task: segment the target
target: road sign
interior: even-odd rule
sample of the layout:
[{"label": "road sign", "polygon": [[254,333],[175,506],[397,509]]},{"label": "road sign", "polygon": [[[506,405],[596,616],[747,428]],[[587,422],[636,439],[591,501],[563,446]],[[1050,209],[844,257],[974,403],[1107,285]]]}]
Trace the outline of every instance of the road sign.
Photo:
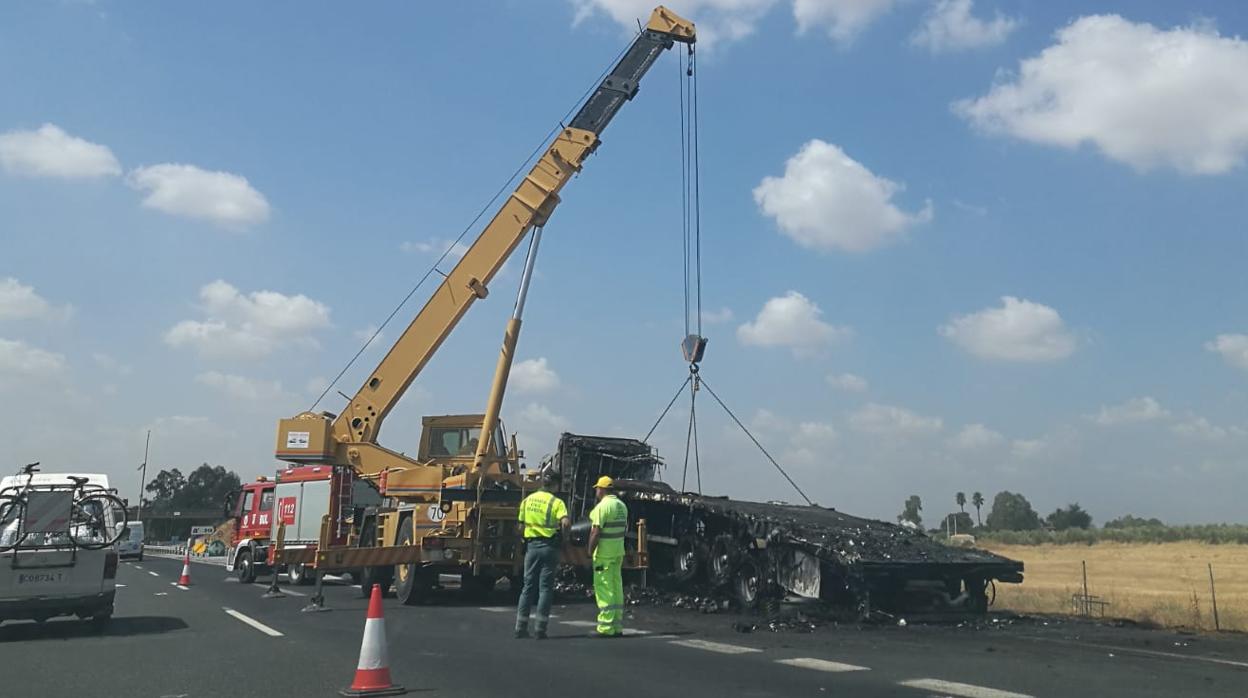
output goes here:
[{"label": "road sign", "polygon": [[213,526],[191,526],[191,535],[193,536],[206,535],[210,534],[215,530]]}]

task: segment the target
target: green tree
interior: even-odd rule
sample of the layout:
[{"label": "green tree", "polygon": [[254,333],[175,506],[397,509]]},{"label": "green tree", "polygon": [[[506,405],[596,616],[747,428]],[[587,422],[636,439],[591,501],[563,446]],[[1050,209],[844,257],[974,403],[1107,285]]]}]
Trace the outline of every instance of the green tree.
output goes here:
[{"label": "green tree", "polygon": [[922,508],[921,498],[917,495],[910,495],[905,502],[903,511],[897,518],[899,522],[908,521],[921,528],[922,524],[921,512]]},{"label": "green tree", "polygon": [[1108,521],[1104,525],[1104,529],[1121,529],[1136,528],[1155,527],[1160,528],[1166,526],[1163,522],[1156,518],[1150,518],[1146,519],[1128,514]]},{"label": "green tree", "polygon": [[941,524],[941,531],[953,534],[965,534],[969,533],[973,530],[974,524],[969,513],[963,512],[953,512],[944,517]]},{"label": "green tree", "polygon": [[241,488],[241,480],[237,474],[220,466],[214,466],[204,463],[189,474],[186,479],[186,484],[178,498],[178,507],[189,509],[209,509],[218,508],[224,500],[227,494]]},{"label": "green tree", "polygon": [[1087,529],[1092,526],[1092,518],[1088,512],[1082,509],[1078,503],[1073,503],[1064,508],[1058,508],[1046,518],[1046,523],[1054,529],[1060,531],[1074,528]]},{"label": "green tree", "polygon": [[955,502],[960,507],[960,511],[964,512],[966,510],[964,508],[967,500],[964,492],[959,491],[955,495]]},{"label": "green tree", "polygon": [[971,502],[976,511],[976,518],[978,525],[982,527],[982,520],[980,515],[981,511],[981,508],[985,502],[983,495],[977,491],[972,494]]},{"label": "green tree", "polygon": [[178,468],[173,468],[166,470],[162,470],[143,488],[152,495],[149,501],[151,509],[155,511],[167,511],[176,506],[178,497],[186,486],[186,480]]},{"label": "green tree", "polygon": [[997,531],[1012,530],[1033,530],[1041,528],[1040,518],[1024,495],[1003,491],[997,494],[994,498],[991,511],[987,518],[987,525],[989,529]]}]

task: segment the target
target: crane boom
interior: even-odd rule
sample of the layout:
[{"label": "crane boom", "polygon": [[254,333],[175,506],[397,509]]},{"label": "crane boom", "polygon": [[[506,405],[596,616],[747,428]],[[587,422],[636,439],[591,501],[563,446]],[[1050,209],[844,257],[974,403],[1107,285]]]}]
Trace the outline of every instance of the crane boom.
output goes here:
[{"label": "crane boom", "polygon": [[660,54],[677,43],[693,44],[696,39],[694,25],[661,5],[615,66],[535,164],[426,303],[350,401],[349,405],[338,415],[306,413],[279,422],[276,456],[281,460],[349,465],[362,475],[371,475],[411,460],[377,445],[377,438],[385,418],[471,306],[488,295],[489,284],[532,227],[544,225],[560,200],[559,193],[599,145],[599,136],[626,101],[636,94],[640,80]]}]

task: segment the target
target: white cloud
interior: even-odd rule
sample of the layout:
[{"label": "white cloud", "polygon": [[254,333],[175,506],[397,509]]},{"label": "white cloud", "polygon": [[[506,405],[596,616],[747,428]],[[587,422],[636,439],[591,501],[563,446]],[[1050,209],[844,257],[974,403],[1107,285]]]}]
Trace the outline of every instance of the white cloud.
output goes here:
[{"label": "white cloud", "polygon": [[1016,458],[1025,460],[1035,458],[1045,453],[1050,445],[1045,439],[1017,439],[1012,442],[1011,447],[1011,453]]},{"label": "white cloud", "polygon": [[100,352],[96,352],[91,355],[92,360],[97,366],[105,371],[115,373],[122,376],[129,375],[133,372],[132,366],[122,363],[110,355]]},{"label": "white cloud", "polygon": [[1241,437],[1248,433],[1245,429],[1237,426],[1225,427],[1213,424],[1205,417],[1190,414],[1186,419],[1171,426],[1171,432],[1183,437],[1201,441],[1214,442],[1222,441],[1230,437]]},{"label": "white cloud", "polygon": [[0,320],[47,319],[67,318],[72,312],[72,307],[67,305],[60,307],[54,306],[36,292],[32,286],[24,285],[16,278],[8,277],[0,280]]},{"label": "white cloud", "polygon": [[206,220],[228,228],[241,228],[266,221],[270,213],[269,203],[261,193],[251,186],[246,177],[226,172],[205,170],[192,165],[167,163],[136,168],[127,176],[127,183],[133,188],[146,194],[141,205],[170,214]]},{"label": "white cloud", "polygon": [[831,38],[839,42],[846,43],[851,41],[870,24],[890,11],[897,4],[897,0],[793,0],[793,13],[797,23],[799,33],[814,29],[824,29]]},{"label": "white cloud", "polygon": [[[753,33],[758,22],[776,2],[776,0],[685,0],[672,10],[696,24],[699,47],[706,48],[741,39]],[[645,24],[655,6],[654,0],[571,0],[575,10],[575,23],[579,23],[598,13],[605,14],[629,32],[636,31],[638,19]]]},{"label": "white cloud", "polygon": [[201,287],[200,294],[202,310],[207,317],[203,320],[183,320],[167,331],[164,338],[165,342],[173,347],[190,346],[206,357],[223,358],[259,358],[269,355],[281,344],[297,343],[315,346],[311,333],[329,327],[329,307],[302,294],[290,296],[271,291],[259,291],[244,295],[226,281],[218,280]]},{"label": "white cloud", "polygon": [[911,43],[927,49],[933,53],[951,52],[1000,45],[1021,24],[1017,19],[1006,17],[998,11],[990,22],[972,15],[973,0],[939,0],[926,14],[922,24],[911,37]]},{"label": "white cloud", "polygon": [[469,249],[468,245],[448,239],[436,238],[431,238],[425,241],[405,241],[400,244],[400,252],[439,256],[446,252],[448,258],[457,259],[462,257]]},{"label": "white cloud", "polygon": [[1113,406],[1102,406],[1098,414],[1088,416],[1092,421],[1103,426],[1114,426],[1153,421],[1166,418],[1170,415],[1154,398],[1146,396],[1141,398],[1134,398]]},{"label": "white cloud", "polygon": [[211,371],[199,374],[195,378],[196,382],[214,389],[230,397],[242,400],[253,401],[275,399],[284,396],[280,383],[276,381],[266,381],[248,378],[241,376]]},{"label": "white cloud", "polygon": [[957,435],[949,440],[949,444],[953,447],[964,451],[978,450],[997,446],[1004,442],[1003,435],[979,423],[965,425]]},{"label": "white cloud", "polygon": [[783,296],[769,299],[753,321],[740,325],[737,329],[737,337],[742,344],[769,347],[788,347],[796,356],[812,356],[829,345],[852,336],[852,331],[849,327],[835,326],[820,319],[822,312],[816,304],[797,291],[789,291]]},{"label": "white cloud", "polygon": [[560,378],[556,372],[550,368],[546,357],[541,357],[534,359],[528,359],[515,363],[512,368],[509,382],[519,393],[548,393],[558,388],[561,383]]},{"label": "white cloud", "polygon": [[6,172],[29,177],[90,178],[121,175],[120,163],[109,148],[71,135],[53,124],[45,124],[35,131],[14,130],[0,134],[0,164]]},{"label": "white cloud", "polygon": [[825,252],[832,251],[864,252],[897,240],[914,225],[930,221],[933,216],[930,200],[919,213],[910,214],[892,204],[892,198],[904,187],[889,180],[875,175],[849,156],[838,146],[815,139],[803,145],[799,152],[786,162],[784,175],[780,177],[766,176],[752,192],[761,213],[774,218],[781,232],[803,247]]},{"label": "white cloud", "polygon": [[1143,171],[1165,165],[1190,174],[1221,174],[1242,163],[1248,146],[1248,41],[1221,36],[1207,24],[1163,30],[1146,23],[1133,23],[1117,15],[1085,16],[1056,32],[1056,42],[1035,56],[1022,61],[1018,73],[995,84],[985,96],[955,102],[953,110],[986,132],[1008,135],[1032,142],[1071,148],[1090,143],[1108,157]]},{"label": "white cloud", "polygon": [[1058,312],[1049,306],[1004,295],[1001,307],[989,308],[971,314],[955,317],[950,323],[939,327],[939,333],[973,355],[983,358],[1006,361],[1039,362],[1060,360],[1070,356],[1076,349],[1076,338],[1068,331]]},{"label": "white cloud", "polygon": [[19,377],[48,378],[63,374],[67,366],[65,357],[58,353],[51,352],[31,346],[20,340],[12,340],[0,339],[0,376],[8,375]]},{"label": "white cloud", "polygon": [[534,427],[557,430],[563,430],[569,427],[569,421],[564,417],[553,412],[543,404],[530,402],[519,412],[519,418],[522,423]]},{"label": "white cloud", "polygon": [[731,309],[727,307],[723,307],[719,310],[707,311],[702,314],[703,321],[707,324],[722,324],[731,322],[735,319],[735,315]]},{"label": "white cloud", "polygon": [[849,392],[855,392],[859,393],[864,392],[868,389],[869,385],[867,380],[857,375],[850,373],[844,373],[840,374],[830,374],[825,378],[829,385],[838,390]]},{"label": "white cloud", "polygon": [[940,418],[920,415],[904,408],[872,403],[861,408],[849,417],[850,428],[862,433],[901,437],[931,435],[939,432],[943,427],[943,422]]},{"label": "white cloud", "polygon": [[323,376],[315,376],[307,380],[304,386],[304,392],[310,395],[318,396],[328,388],[330,383],[329,379]]},{"label": "white cloud", "polygon": [[1248,335],[1240,334],[1222,334],[1204,345],[1206,350],[1219,354],[1227,364],[1240,369],[1248,370]]},{"label": "white cloud", "polygon": [[352,333],[353,338],[366,347],[383,345],[385,339],[385,333],[380,331],[378,327],[370,324],[366,327]]}]

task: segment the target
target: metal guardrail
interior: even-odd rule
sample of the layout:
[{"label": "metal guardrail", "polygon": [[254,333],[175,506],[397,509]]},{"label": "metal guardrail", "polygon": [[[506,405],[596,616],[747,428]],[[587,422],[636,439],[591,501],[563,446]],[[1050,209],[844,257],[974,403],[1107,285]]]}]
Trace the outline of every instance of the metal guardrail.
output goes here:
[{"label": "metal guardrail", "polygon": [[[186,544],[166,546],[158,545],[144,545],[144,553],[156,557],[181,559],[185,556],[186,550]],[[200,555],[192,553],[190,557],[191,561],[194,562],[224,566],[226,563],[226,555],[212,556]]]}]

